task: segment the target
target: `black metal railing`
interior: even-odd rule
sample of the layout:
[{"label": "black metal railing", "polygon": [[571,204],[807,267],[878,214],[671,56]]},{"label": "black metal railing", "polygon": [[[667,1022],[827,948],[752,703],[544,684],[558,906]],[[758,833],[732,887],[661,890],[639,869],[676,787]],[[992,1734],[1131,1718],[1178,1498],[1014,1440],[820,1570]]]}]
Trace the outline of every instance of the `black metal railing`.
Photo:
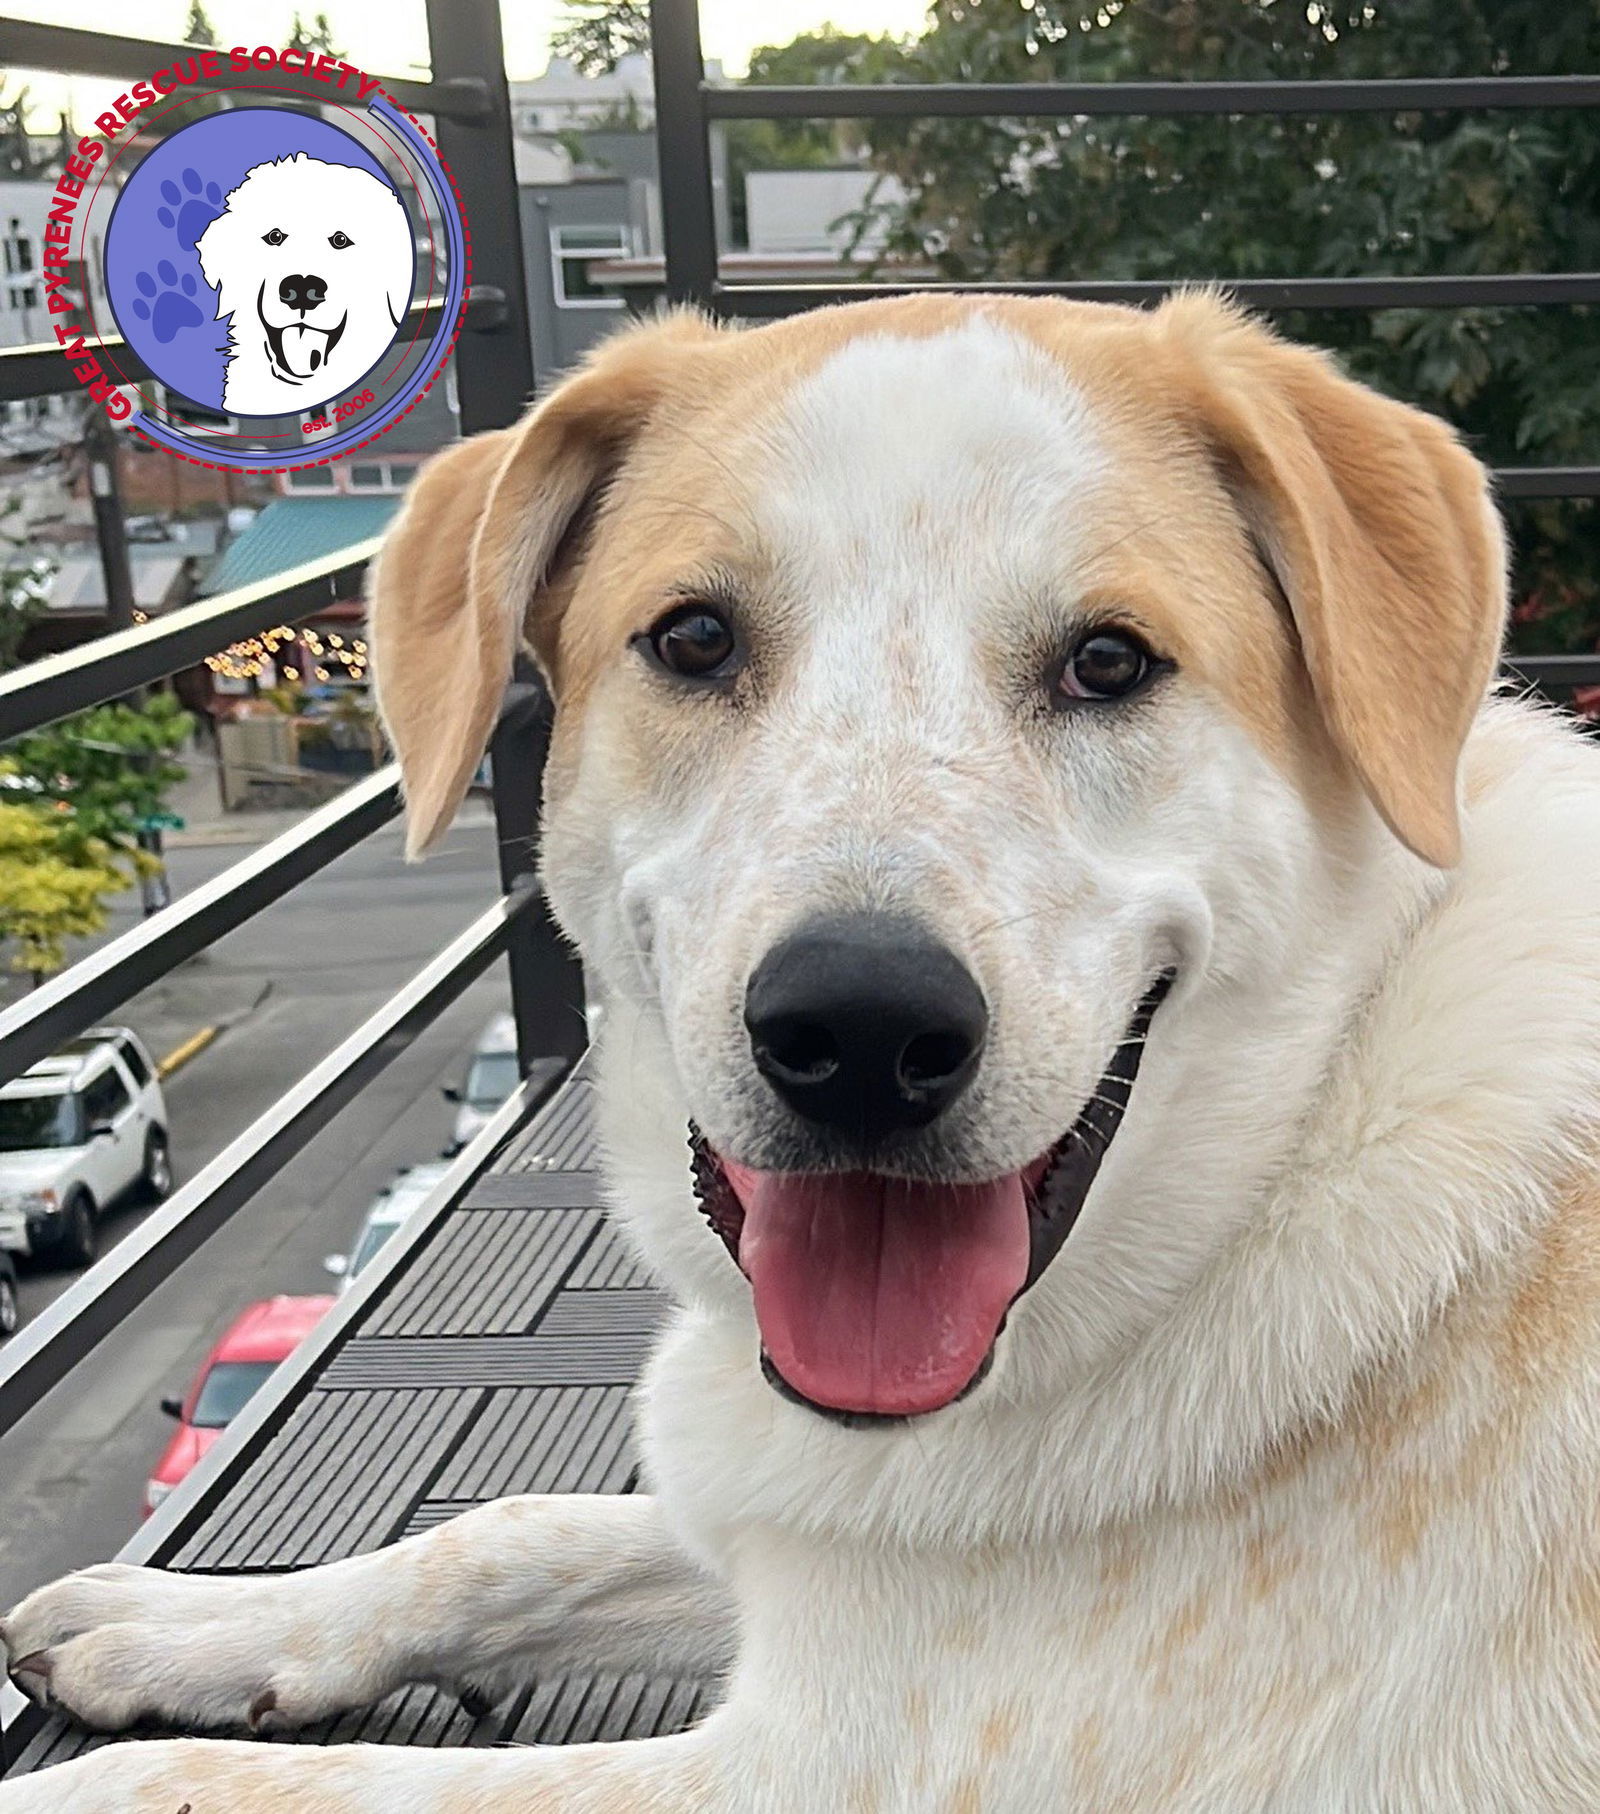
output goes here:
[{"label": "black metal railing", "polygon": [[[503,894],[367,1020],[0,1351],[0,1439],[259,1190],[500,955],[508,958],[525,1086],[446,1179],[458,1189],[585,1044],[581,972],[550,920],[536,882],[537,808],[548,728],[548,705],[535,679],[522,675],[510,690],[491,748]],[[433,116],[437,141],[462,193],[472,241],[472,280],[454,356],[463,433],[513,422],[534,388],[498,0],[426,0],[435,74],[430,82],[384,79],[384,88],[406,108]],[[99,949],[0,1015],[0,1082],[7,1080],[248,920],[391,820],[401,808],[399,774],[386,767],[180,901]],[[298,622],[354,589],[379,546],[375,539],[29,666],[0,680],[0,743],[86,708],[154,684],[280,622]],[[4,21],[7,62],[78,74],[132,77],[191,48],[11,20]],[[58,348],[50,345],[0,352],[0,401],[72,389],[75,381]],[[118,340],[89,343],[114,357],[119,378],[142,376]],[[219,1471],[202,1468],[194,1492],[212,1493],[240,1445],[230,1438]],[[269,1413],[267,1399],[240,1424],[244,1434]],[[248,79],[231,70],[218,79],[236,87]],[[294,81],[279,69],[268,86]]]},{"label": "black metal railing", "polygon": [[[1600,75],[1436,79],[1147,82],[1129,83],[714,85],[705,80],[697,0],[654,0],[652,11],[667,295],[730,316],[770,319],[820,305],[915,290],[1022,292],[1138,304],[1157,301],[1183,282],[1212,282],[1261,310],[1572,306],[1600,304],[1600,272],[1255,279],[1195,271],[1185,280],[946,284],[924,282],[820,284],[729,281],[721,276],[709,143],[712,122],[742,120],[955,117],[1227,116],[1600,107]],[[1502,497],[1518,499],[1600,497],[1600,465],[1501,468],[1495,475]],[[1517,671],[1537,684],[1562,686],[1600,681],[1600,658],[1565,658],[1562,669],[1547,667],[1548,657],[1518,658]]]}]

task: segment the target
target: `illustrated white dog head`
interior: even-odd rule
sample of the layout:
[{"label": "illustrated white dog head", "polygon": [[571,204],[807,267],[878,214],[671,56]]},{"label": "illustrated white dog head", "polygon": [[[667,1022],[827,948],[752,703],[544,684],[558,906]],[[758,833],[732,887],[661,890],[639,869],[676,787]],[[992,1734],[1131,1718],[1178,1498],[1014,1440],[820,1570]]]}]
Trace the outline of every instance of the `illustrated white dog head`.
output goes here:
[{"label": "illustrated white dog head", "polygon": [[322,161],[300,153],[253,167],[227,197],[225,210],[205,231],[196,246],[205,279],[218,293],[217,317],[230,322],[224,405],[230,413],[249,416],[293,414],[317,407],[354,387],[387,351],[411,300],[415,251],[411,225],[398,195],[388,184],[364,169]]},{"label": "illustrated white dog head", "polygon": [[476,767],[520,638],[539,655],[558,706],[545,798],[545,883],[603,1001],[601,1102],[619,1204],[673,1290],[730,1335],[701,1375],[762,1392],[756,1354],[780,1392],[852,1420],[950,1411],[940,1431],[994,1403],[1036,1402],[1134,1338],[1205,1271],[1293,1140],[1297,1115],[1389,948],[1459,854],[1459,757],[1493,672],[1505,601],[1503,545],[1481,468],[1442,423],[1363,388],[1205,294],[1149,312],[1018,298],[903,298],[729,332],[683,315],[621,337],[517,426],[443,454],[418,480],[378,567],[374,629],[380,699],[405,775],[415,845],[440,832]]}]

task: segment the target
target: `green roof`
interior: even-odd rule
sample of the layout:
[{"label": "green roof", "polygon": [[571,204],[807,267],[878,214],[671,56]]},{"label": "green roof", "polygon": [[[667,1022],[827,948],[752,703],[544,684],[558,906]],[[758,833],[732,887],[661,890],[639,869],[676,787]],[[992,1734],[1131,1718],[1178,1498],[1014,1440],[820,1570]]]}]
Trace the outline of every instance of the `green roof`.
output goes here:
[{"label": "green roof", "polygon": [[264,507],[251,525],[229,544],[212,566],[201,588],[203,595],[211,596],[263,580],[383,532],[403,500],[401,493],[280,498]]}]

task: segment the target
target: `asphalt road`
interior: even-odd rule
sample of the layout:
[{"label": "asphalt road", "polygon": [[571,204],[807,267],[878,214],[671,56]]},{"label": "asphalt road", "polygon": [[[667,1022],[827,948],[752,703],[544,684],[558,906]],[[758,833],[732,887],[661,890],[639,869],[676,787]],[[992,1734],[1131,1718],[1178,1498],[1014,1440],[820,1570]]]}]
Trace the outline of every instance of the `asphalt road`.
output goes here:
[{"label": "asphalt road", "polygon": [[[65,1570],[112,1556],[138,1522],[143,1485],[172,1428],[156,1403],[163,1393],[181,1391],[213,1341],[244,1305],[271,1294],[332,1290],[322,1258],[347,1247],[375,1193],[403,1166],[438,1156],[452,1116],[440,1087],[460,1080],[476,1032],[507,1001],[503,966],[497,965],[471,988],[287,1168],[11,1433],[0,1438],[0,1610]],[[166,1085],[175,1165],[181,1182],[212,1156],[495,897],[493,832],[481,824],[458,828],[424,865],[405,865],[396,828],[380,833],[131,1006],[126,1015],[158,1056],[203,1025],[234,1015],[238,1020]],[[169,864],[179,892],[216,873],[245,851],[226,847],[174,851]],[[35,1314],[77,1275],[30,1270],[23,1282],[24,1318]],[[108,1246],[137,1224],[139,1211],[112,1216],[103,1233]]]}]

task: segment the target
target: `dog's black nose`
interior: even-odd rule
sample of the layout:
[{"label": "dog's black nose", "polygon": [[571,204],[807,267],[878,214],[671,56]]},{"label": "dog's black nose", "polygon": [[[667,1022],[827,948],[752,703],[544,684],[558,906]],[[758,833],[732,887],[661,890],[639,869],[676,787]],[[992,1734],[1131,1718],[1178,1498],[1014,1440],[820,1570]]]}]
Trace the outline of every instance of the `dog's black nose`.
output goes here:
[{"label": "dog's black nose", "polygon": [[974,978],[957,957],[916,922],[900,916],[862,913],[810,922],[773,948],[758,965],[747,986],[745,1018],[757,1067],[794,1112],[867,1143],[930,1123],[956,1102],[975,1074],[988,1026],[987,1004]]},{"label": "dog's black nose", "polygon": [[290,274],[281,280],[279,286],[279,298],[283,305],[302,314],[309,312],[319,306],[326,299],[327,285],[321,277],[314,275]]}]

